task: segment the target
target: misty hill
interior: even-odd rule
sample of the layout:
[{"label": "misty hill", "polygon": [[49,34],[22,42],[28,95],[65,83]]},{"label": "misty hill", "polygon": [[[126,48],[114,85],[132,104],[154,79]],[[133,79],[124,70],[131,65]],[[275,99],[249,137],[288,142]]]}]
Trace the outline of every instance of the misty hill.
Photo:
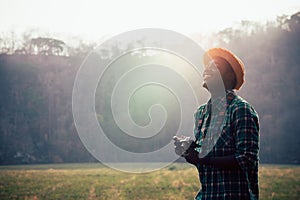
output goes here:
[{"label": "misty hill", "polygon": [[57,162],[75,162],[88,161],[92,160],[80,141],[74,126],[71,109],[71,98],[73,83],[76,72],[78,62],[75,58],[71,58],[55,56],[47,56],[35,55],[31,56],[25,55],[2,55],[0,58],[0,79],[1,83],[0,110],[0,125],[1,129],[0,138],[0,161],[2,164],[9,163],[34,163]]},{"label": "misty hill", "polygon": [[[82,144],[75,129],[72,114],[72,89],[76,73],[83,57],[76,54],[66,53],[62,46],[50,48],[35,48],[35,52],[30,51],[30,45],[21,51],[11,50],[2,53],[0,59],[0,164],[41,163],[76,162],[84,162],[95,161]],[[289,16],[279,17],[276,24],[262,25],[244,21],[239,29],[229,28],[222,31],[213,36],[214,40],[218,42],[218,46],[223,46],[237,53],[244,62],[246,67],[246,83],[238,93],[253,105],[259,114],[261,126],[260,157],[262,163],[300,163],[300,125],[299,121],[300,117],[300,74],[299,70],[300,62],[300,13]],[[55,40],[45,40],[57,44],[61,45],[65,43]],[[40,40],[31,40],[36,45]]]}]

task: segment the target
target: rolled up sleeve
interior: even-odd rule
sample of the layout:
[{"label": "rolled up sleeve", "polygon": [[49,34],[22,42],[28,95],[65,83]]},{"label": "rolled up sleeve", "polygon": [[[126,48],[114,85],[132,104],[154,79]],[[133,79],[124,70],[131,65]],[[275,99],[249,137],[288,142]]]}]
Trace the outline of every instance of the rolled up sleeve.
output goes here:
[{"label": "rolled up sleeve", "polygon": [[233,122],[235,139],[235,143],[236,151],[235,156],[241,168],[246,171],[251,168],[254,169],[258,164],[259,140],[259,127],[258,116],[254,109],[250,105],[246,103],[242,103],[237,106],[234,110],[233,117]]}]

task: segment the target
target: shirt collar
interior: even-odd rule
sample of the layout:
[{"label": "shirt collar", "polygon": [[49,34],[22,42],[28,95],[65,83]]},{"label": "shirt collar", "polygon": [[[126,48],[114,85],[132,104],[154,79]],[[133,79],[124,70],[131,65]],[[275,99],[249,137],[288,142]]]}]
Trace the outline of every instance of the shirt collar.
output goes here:
[{"label": "shirt collar", "polygon": [[222,109],[226,109],[226,108],[231,102],[231,101],[235,95],[235,92],[232,90],[226,90],[226,95],[213,98],[210,99],[208,103],[209,109],[212,107],[212,108],[217,110],[218,111],[222,111]]}]

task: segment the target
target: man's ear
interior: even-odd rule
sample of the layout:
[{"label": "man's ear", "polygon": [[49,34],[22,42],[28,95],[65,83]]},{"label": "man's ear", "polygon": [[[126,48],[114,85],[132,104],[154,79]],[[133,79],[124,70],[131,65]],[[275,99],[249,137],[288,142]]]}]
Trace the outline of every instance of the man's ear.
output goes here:
[{"label": "man's ear", "polygon": [[226,80],[230,83],[228,83],[229,89],[234,89],[236,85],[236,74],[235,76],[234,72],[230,72],[229,74],[228,72],[227,78],[228,76],[228,80]]},{"label": "man's ear", "polygon": [[236,79],[235,74],[228,71],[224,73],[223,72],[222,77],[225,89],[227,90],[228,89],[234,89],[236,84]]}]

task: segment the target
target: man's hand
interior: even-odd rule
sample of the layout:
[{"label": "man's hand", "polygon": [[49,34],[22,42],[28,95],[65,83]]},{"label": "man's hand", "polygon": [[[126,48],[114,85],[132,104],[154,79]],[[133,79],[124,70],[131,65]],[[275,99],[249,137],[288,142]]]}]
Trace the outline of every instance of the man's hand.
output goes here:
[{"label": "man's hand", "polygon": [[200,163],[201,161],[200,157],[199,159],[199,154],[194,148],[191,147],[186,151],[186,155],[184,157],[187,162],[191,164],[196,165]]},{"label": "man's hand", "polygon": [[177,137],[179,136],[175,136],[173,137],[175,148],[175,153],[180,156],[184,157],[187,162],[194,165],[201,164],[207,164],[207,161],[210,159],[206,157],[202,158],[199,158],[199,152],[196,151],[195,148],[200,146],[190,139],[190,137],[183,136]]}]

